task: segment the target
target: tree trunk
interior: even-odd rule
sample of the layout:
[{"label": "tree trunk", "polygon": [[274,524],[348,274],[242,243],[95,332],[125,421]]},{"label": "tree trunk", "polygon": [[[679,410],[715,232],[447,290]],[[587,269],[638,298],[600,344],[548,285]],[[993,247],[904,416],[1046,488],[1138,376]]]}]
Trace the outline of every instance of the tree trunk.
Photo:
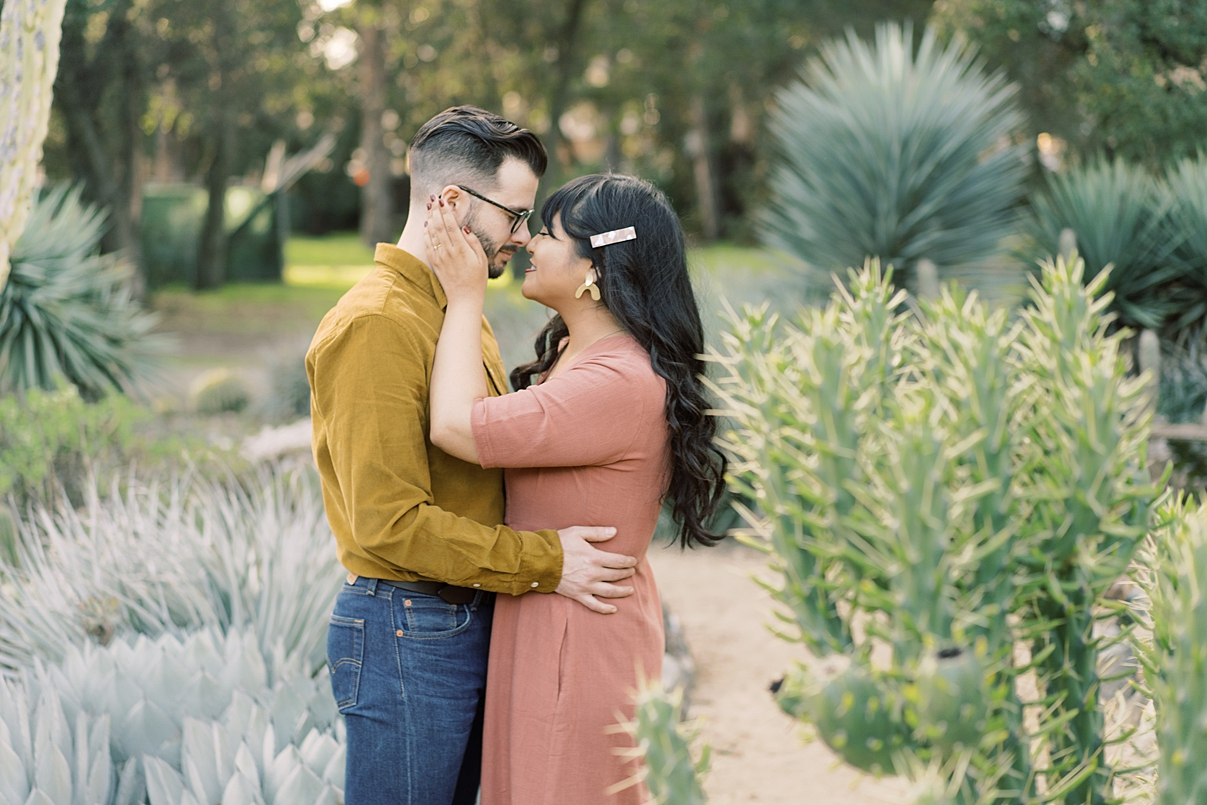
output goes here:
[{"label": "tree trunk", "polygon": [[142,140],[141,119],[143,91],[142,76],[136,45],[132,40],[135,35],[124,8],[111,22],[113,36],[123,55],[121,73],[124,88],[121,105],[121,122],[122,130],[120,166],[120,180],[116,189],[118,194],[111,206],[113,226],[111,230],[111,245],[119,248],[136,269],[133,275],[132,290],[136,298],[143,299],[146,289],[146,276],[142,264],[139,220],[141,209],[141,180],[139,174],[140,145]]},{"label": "tree trunk", "polygon": [[377,242],[393,242],[395,234],[392,188],[391,153],[384,143],[382,119],[386,103],[386,59],[379,11],[365,8],[361,13],[358,31],[361,43],[358,68],[361,100],[361,146],[364,151],[368,180],[362,189],[360,233],[363,242],[372,249]]},{"label": "tree trunk", "polygon": [[145,288],[144,274],[141,269],[141,244],[136,207],[137,195],[140,191],[136,178],[137,145],[141,140],[140,122],[141,76],[131,27],[126,18],[127,3],[116,10],[100,47],[107,54],[117,53],[121,78],[127,89],[122,93],[120,121],[120,150],[111,155],[96,119],[106,72],[102,66],[87,60],[82,30],[74,25],[65,25],[63,30],[61,70],[56,85],[56,94],[67,125],[68,142],[73,164],[80,168],[91,198],[106,208],[110,227],[105,239],[105,248],[110,251],[120,251],[137,266],[134,291],[140,298]]},{"label": "tree trunk", "polygon": [[206,172],[207,207],[199,239],[197,265],[194,286],[196,290],[216,289],[225,282],[228,240],[225,217],[225,200],[228,181],[233,169],[235,142],[235,113],[233,109],[235,89],[230,70],[231,48],[235,46],[229,7],[224,2],[214,5],[214,30],[213,43],[216,53],[215,65],[217,85],[212,95],[214,101],[211,144],[212,159]]},{"label": "tree trunk", "polygon": [[551,157],[549,175],[542,186],[548,188],[556,185],[567,166],[562,163],[560,154],[562,141],[560,119],[568,107],[570,79],[576,74],[580,62],[577,45],[577,41],[582,25],[582,17],[587,0],[570,0],[566,18],[558,41],[558,54],[555,67],[555,82],[549,105],[550,123],[545,143]]},{"label": "tree trunk", "polygon": [[701,221],[702,235],[706,241],[716,241],[720,236],[719,214],[711,164],[705,101],[702,92],[697,92],[693,97],[691,103],[691,123],[689,147]]}]

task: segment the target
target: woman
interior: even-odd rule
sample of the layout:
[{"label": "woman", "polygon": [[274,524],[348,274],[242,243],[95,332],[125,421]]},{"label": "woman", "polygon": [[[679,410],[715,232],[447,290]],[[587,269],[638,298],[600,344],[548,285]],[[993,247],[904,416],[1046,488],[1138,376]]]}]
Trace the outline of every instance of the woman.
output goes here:
[{"label": "woman", "polygon": [[482,805],[641,804],[647,797],[622,752],[633,745],[627,735],[607,728],[632,715],[631,696],[642,678],[660,678],[664,645],[661,606],[646,554],[664,499],[671,499],[682,545],[716,543],[706,524],[723,489],[724,459],[712,444],[715,429],[701,383],[702,326],[687,272],[684,237],[678,219],[664,196],[650,184],[632,177],[595,175],[576,179],[552,195],[541,210],[546,226],[528,245],[532,266],[526,273],[521,293],[557,312],[536,340],[537,359],[511,374],[515,394],[489,399],[481,365],[480,332],[488,263],[474,236],[457,227],[450,209],[435,205],[428,223],[429,253],[448,300],[430,385],[431,439],[435,445],[460,459],[506,469],[507,524],[518,529],[555,529],[577,524],[617,527],[608,550],[638,557],[630,596],[592,610],[562,596],[534,594],[497,600],[487,685]]}]

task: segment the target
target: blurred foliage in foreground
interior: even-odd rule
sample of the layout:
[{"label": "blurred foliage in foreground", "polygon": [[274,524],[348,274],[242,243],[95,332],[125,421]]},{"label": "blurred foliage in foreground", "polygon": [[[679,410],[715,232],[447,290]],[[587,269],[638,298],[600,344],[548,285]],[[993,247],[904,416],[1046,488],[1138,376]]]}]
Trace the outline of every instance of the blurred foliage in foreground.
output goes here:
[{"label": "blurred foliage in foreground", "polygon": [[[1145,451],[1150,416],[1141,379],[1129,378],[1119,351],[1121,335],[1108,332],[1106,272],[1083,286],[1081,259],[1049,263],[1017,323],[950,287],[915,314],[899,314],[902,300],[874,262],[852,276],[826,309],[805,311],[798,327],[781,327],[774,317],[753,310],[737,322],[718,360],[725,370],[716,387],[733,426],[726,438],[735,458],[734,489],[762,506],[748,515],[752,543],[768,552],[780,582],[770,590],[786,608],[785,618],[820,662],[792,670],[777,694],[782,708],[811,722],[832,749],[857,768],[930,782],[929,798],[962,803],[1107,803],[1127,770],[1108,761],[1108,748],[1130,736],[1107,729],[1099,657],[1127,638],[1095,627],[1122,607],[1104,594],[1125,572],[1153,524],[1158,490],[1147,473]],[[1019,679],[1035,679],[1039,693],[1024,696]],[[1023,718],[1028,706],[1035,706],[1038,723]],[[883,646],[885,661],[872,661],[876,646]]]}]

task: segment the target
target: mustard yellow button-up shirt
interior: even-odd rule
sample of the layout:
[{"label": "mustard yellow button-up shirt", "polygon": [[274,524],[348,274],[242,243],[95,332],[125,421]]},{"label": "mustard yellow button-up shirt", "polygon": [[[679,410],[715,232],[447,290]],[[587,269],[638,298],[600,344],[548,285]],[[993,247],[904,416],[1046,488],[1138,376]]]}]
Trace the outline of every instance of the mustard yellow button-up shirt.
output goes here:
[{"label": "mustard yellow button-up shirt", "polygon": [[[555,531],[522,532],[503,526],[504,500],[502,471],[485,469],[450,456],[431,444],[429,437],[429,380],[447,301],[440,284],[424,263],[396,246],[378,244],[374,270],[346,294],[322,320],[305,359],[312,393],[313,451],[321,478],[326,513],[336,539],[339,559],[349,571],[360,576],[405,581],[433,581],[512,594],[554,590],[561,579],[562,549]],[[483,318],[483,361],[491,396],[502,395],[508,389],[494,333]]]}]

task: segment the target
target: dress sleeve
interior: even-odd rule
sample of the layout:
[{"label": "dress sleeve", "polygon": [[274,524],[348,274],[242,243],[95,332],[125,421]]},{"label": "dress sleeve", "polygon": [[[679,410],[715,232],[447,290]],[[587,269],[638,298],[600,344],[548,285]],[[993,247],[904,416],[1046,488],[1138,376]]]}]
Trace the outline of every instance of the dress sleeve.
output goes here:
[{"label": "dress sleeve", "polygon": [[655,375],[634,371],[633,358],[615,352],[590,356],[561,374],[541,384],[501,397],[476,400],[472,410],[473,437],[482,467],[550,467],[597,466],[612,463],[625,456],[655,406],[661,411],[663,393]]}]

